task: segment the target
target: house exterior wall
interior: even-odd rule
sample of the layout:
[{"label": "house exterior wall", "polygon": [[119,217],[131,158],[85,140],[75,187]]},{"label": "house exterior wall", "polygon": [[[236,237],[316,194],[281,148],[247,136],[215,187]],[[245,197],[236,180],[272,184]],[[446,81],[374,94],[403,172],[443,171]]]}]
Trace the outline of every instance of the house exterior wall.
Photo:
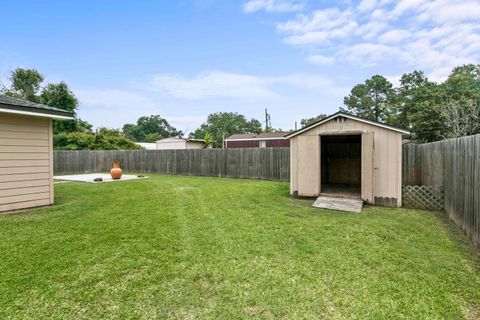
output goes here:
[{"label": "house exterior wall", "polygon": [[259,146],[259,141],[255,140],[244,140],[240,141],[227,141],[226,144],[226,148],[258,148]]},{"label": "house exterior wall", "polygon": [[186,149],[186,141],[181,139],[164,139],[164,140],[156,142],[156,146],[157,150],[179,149]]},{"label": "house exterior wall", "polygon": [[186,149],[202,149],[204,148],[204,144],[200,142],[188,141],[186,143]]},{"label": "house exterior wall", "polygon": [[183,139],[167,138],[156,142],[156,149],[159,150],[185,149],[201,149],[205,146],[202,142],[189,141]]},{"label": "house exterior wall", "polygon": [[53,204],[54,200],[53,181],[53,151],[52,120],[47,118],[15,115],[0,113],[0,212]]},{"label": "house exterior wall", "polygon": [[[320,139],[320,135],[327,134],[343,134],[354,133],[373,132],[373,180],[372,178],[374,204],[380,204],[401,206],[402,138],[401,133],[373,125],[347,118],[345,122],[337,122],[335,118],[329,121],[295,136],[290,139],[291,165],[291,169],[290,190],[292,195],[305,196],[311,197],[318,196],[320,192],[320,174],[316,174],[320,167],[320,157],[316,155],[317,149],[319,153]],[[315,137],[306,142],[305,137]],[[302,151],[310,149],[310,153]],[[303,144],[308,142],[308,147]]]},{"label": "house exterior wall", "polygon": [[266,140],[266,146],[269,147],[289,147],[290,145],[290,141],[286,139],[277,139],[273,140]]},{"label": "house exterior wall", "polygon": [[285,139],[270,139],[266,140],[258,139],[252,140],[254,139],[250,140],[247,140],[227,141],[227,148],[258,148],[259,146],[259,142],[261,141],[265,141],[266,143],[266,147],[289,147],[290,145],[290,141]]}]

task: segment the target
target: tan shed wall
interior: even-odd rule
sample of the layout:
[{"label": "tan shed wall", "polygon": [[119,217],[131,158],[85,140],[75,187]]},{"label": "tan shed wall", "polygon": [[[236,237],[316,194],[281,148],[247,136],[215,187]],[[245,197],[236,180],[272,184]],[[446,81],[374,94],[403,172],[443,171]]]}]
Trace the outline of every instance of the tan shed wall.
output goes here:
[{"label": "tan shed wall", "polygon": [[162,150],[181,149],[186,149],[186,141],[177,139],[168,140],[170,139],[165,139],[165,141],[160,141],[156,142],[156,146],[157,150]]},{"label": "tan shed wall", "polygon": [[190,141],[186,143],[186,149],[203,149],[204,145],[205,144],[198,142],[194,142]]},{"label": "tan shed wall", "polygon": [[[373,177],[373,194],[374,198],[379,198],[375,203],[380,203],[381,198],[393,198],[397,199],[397,205],[401,207],[401,185],[402,159],[401,155],[402,141],[402,137],[401,133],[373,125],[350,119],[345,122],[337,122],[334,119],[311,129],[291,138],[291,194],[294,194],[300,190],[306,190],[304,186],[299,186],[299,176],[304,169],[303,164],[312,162],[311,160],[303,159],[300,152],[298,152],[299,140],[302,136],[315,136],[319,137],[322,134],[333,134],[370,132],[374,132]],[[320,186],[320,175],[311,175],[312,181],[306,186],[309,191],[303,194],[298,193],[299,196],[318,196],[318,188],[309,188],[310,185]],[[320,161],[315,159],[317,168],[320,168]],[[321,139],[317,139],[317,145]]]},{"label": "tan shed wall", "polygon": [[161,150],[183,149],[202,149],[203,147],[203,143],[196,142],[192,141],[188,141],[181,139],[167,139],[169,138],[156,142],[156,149]]},{"label": "tan shed wall", "polygon": [[53,154],[52,119],[15,115],[0,113],[0,212],[53,204]]}]

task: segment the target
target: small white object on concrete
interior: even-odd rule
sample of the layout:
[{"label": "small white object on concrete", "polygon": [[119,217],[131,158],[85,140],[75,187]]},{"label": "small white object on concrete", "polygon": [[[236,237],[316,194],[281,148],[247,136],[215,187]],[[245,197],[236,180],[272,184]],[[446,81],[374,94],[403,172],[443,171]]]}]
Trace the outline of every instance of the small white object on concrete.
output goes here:
[{"label": "small white object on concrete", "polygon": [[[140,179],[144,179],[147,177],[140,178],[136,175],[122,175],[121,179],[112,179],[110,174],[98,173],[94,173],[96,174],[88,174],[72,175],[54,176],[54,180],[83,182],[92,183],[110,182],[121,181]],[[98,181],[94,181],[95,178],[102,178],[102,181],[96,182]]]},{"label": "small white object on concrete", "polygon": [[319,196],[314,202],[313,207],[341,211],[345,211],[350,212],[361,213],[363,205],[363,201],[359,199],[344,198],[336,197],[323,196]]}]

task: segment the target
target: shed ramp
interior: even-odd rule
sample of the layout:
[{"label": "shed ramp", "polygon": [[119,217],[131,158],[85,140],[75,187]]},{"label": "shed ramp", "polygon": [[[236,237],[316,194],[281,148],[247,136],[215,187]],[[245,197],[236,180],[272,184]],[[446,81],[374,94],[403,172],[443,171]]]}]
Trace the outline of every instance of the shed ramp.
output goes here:
[{"label": "shed ramp", "polygon": [[313,207],[332,210],[352,212],[357,213],[361,213],[363,205],[363,201],[359,199],[343,198],[339,197],[325,196],[319,196],[313,204]]}]

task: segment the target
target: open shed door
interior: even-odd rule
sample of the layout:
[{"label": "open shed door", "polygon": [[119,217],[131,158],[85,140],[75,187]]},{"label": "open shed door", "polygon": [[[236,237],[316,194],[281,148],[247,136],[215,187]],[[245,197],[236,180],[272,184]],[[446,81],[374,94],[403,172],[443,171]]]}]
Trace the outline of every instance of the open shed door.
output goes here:
[{"label": "open shed door", "polygon": [[298,136],[298,149],[297,153],[298,173],[298,196],[309,197],[318,196],[320,192],[320,136],[302,136]]},{"label": "open shed door", "polygon": [[373,162],[374,158],[374,132],[363,132],[362,135],[361,152],[362,156],[361,163],[361,198],[368,203],[374,204],[373,194],[374,170]]}]

